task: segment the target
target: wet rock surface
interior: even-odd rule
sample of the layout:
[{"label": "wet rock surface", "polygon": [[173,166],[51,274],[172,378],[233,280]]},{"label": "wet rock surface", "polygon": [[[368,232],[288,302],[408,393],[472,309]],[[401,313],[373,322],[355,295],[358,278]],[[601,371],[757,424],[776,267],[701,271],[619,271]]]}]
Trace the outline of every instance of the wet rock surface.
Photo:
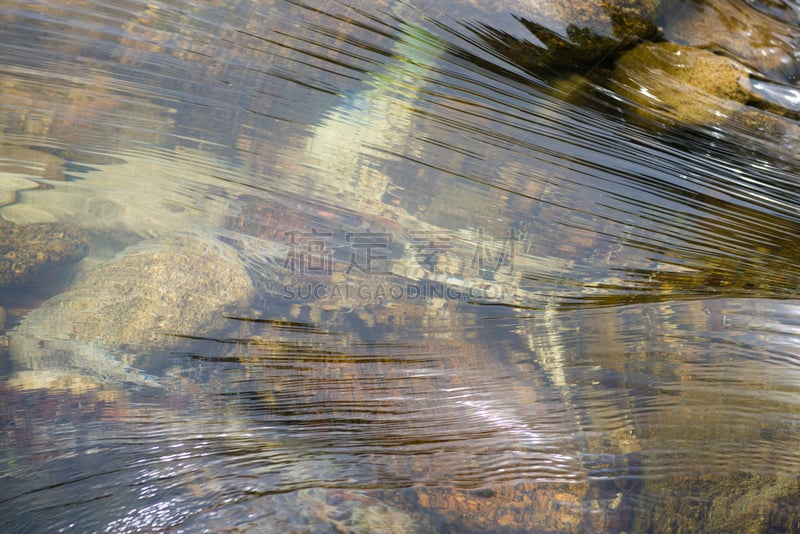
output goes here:
[{"label": "wet rock surface", "polygon": [[667,0],[663,3],[661,19],[664,37],[671,42],[707,50],[735,58],[763,76],[784,83],[794,83],[800,72],[800,58],[798,52],[800,33],[797,22],[759,10],[757,4],[724,0]]},{"label": "wet rock surface", "polygon": [[747,68],[735,61],[708,51],[669,43],[645,43],[624,54],[617,63],[613,75],[613,88],[637,104],[636,110],[643,114],[659,113],[687,122],[698,124],[720,123],[749,100],[749,81]]},{"label": "wet rock surface", "polygon": [[[788,138],[796,133],[791,122],[777,120],[772,113],[796,118],[795,102],[798,92],[792,85],[797,78],[800,60],[797,50],[800,35],[795,26],[752,5],[722,0],[699,2],[684,0],[667,0],[660,8],[659,23],[668,42],[643,43],[627,52],[616,62],[610,82],[610,88],[632,102],[636,113],[670,123],[702,125],[719,125],[728,122],[732,128],[748,123],[760,130],[769,131],[779,127]],[[775,135],[764,135],[764,139],[774,139]],[[758,113],[756,107],[770,112]]]},{"label": "wet rock surface", "polygon": [[27,283],[39,275],[54,267],[76,262],[88,253],[88,238],[85,232],[72,225],[56,223],[47,223],[20,225],[0,219],[0,288]]},{"label": "wet rock surface", "polygon": [[[545,68],[561,71],[591,68],[630,47],[640,40],[652,38],[657,35],[656,20],[660,0],[607,0],[596,2],[586,2],[581,0],[547,1],[514,0],[513,2],[490,2],[482,4],[482,12],[473,18],[487,21],[476,27],[476,32],[492,46],[518,65],[534,70]],[[500,15],[492,16],[492,12],[514,17],[531,33],[527,36],[517,30],[515,37],[504,31],[502,22],[492,27],[493,18],[499,19]],[[473,17],[467,11],[464,18],[468,20]],[[464,9],[471,10],[468,2]]]}]

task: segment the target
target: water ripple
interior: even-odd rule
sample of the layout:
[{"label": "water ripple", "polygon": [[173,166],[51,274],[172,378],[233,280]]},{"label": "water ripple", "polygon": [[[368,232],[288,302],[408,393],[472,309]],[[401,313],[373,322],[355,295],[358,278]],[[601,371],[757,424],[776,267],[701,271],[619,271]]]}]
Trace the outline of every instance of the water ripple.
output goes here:
[{"label": "water ripple", "polygon": [[[202,228],[234,249],[257,286],[254,301],[227,314],[219,335],[166,332],[174,346],[120,341],[111,357],[157,376],[159,388],[98,384],[63,357],[64,368],[18,370],[6,347],[0,344],[1,529],[33,531],[71,528],[88,531],[200,530],[437,531],[457,528],[472,509],[527,518],[523,531],[573,513],[594,530],[643,531],[686,501],[708,517],[770,507],[775,518],[797,512],[797,497],[800,372],[798,162],[792,105],[784,105],[785,118],[751,105],[749,112],[785,128],[759,129],[745,120],[724,125],[674,126],[642,116],[604,80],[605,63],[570,74],[522,64],[497,39],[532,44],[537,40],[509,4],[497,11],[475,2],[220,2],[114,0],[90,5],[7,2],[0,8],[0,88],[0,217],[22,223],[53,221],[82,225],[92,236],[91,256],[62,279],[111,258],[130,244],[177,230]],[[316,299],[291,286],[291,235],[315,236],[331,263],[301,280],[330,292]],[[59,286],[0,289],[10,329]],[[383,236],[388,267],[380,273],[358,269],[352,237]],[[756,88],[778,104],[794,95],[786,81],[758,81]],[[751,2],[763,17],[798,17],[791,2]],[[394,298],[376,290],[391,286],[444,292],[438,297]],[[371,289],[368,298],[330,296],[336,284]]]}]

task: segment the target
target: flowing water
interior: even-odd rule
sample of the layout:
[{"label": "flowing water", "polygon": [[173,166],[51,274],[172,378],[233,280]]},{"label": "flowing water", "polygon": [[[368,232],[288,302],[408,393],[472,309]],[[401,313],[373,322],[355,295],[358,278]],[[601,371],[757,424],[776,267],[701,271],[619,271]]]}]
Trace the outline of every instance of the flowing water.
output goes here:
[{"label": "flowing water", "polygon": [[[72,223],[90,235],[89,255],[76,265],[0,291],[9,343],[0,350],[0,531],[508,532],[800,530],[800,242],[798,137],[744,126],[665,126],[638,114],[610,89],[596,85],[607,65],[588,66],[589,78],[522,66],[488,37],[500,35],[535,42],[513,12],[466,2],[257,1],[215,2],[113,0],[78,2],[7,2],[0,6],[0,204],[0,216],[18,223]],[[158,293],[186,313],[178,317],[128,301],[128,288]],[[797,24],[800,11],[794,2],[759,3],[763,15]],[[221,302],[197,303],[198,296],[222,287]],[[791,78],[772,85],[791,100]]]}]

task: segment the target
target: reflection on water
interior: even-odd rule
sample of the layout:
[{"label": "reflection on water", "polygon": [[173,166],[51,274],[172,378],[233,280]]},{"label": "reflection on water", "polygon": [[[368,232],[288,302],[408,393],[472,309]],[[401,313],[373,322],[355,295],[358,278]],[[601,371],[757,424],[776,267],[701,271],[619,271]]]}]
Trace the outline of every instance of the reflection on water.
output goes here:
[{"label": "reflection on water", "polygon": [[[545,35],[523,17],[547,16],[521,2],[501,10],[433,2],[329,2],[321,7],[285,0],[227,3],[113,1],[106,4],[8,3],[1,8],[0,216],[16,224],[51,223],[47,242],[63,247],[57,228],[67,222],[86,232],[90,253],[76,265],[44,265],[35,279],[0,289],[7,327],[0,367],[3,529],[30,531],[76,528],[82,531],[221,530],[344,532],[711,531],[796,529],[800,510],[798,300],[797,132],[793,68],[760,62],[747,47],[724,48],[752,69],[756,94],[719,123],[681,122],[667,106],[641,113],[608,81],[616,49],[603,60],[564,66],[542,56],[519,57]],[[797,8],[792,2],[747,5],[761,21],[775,20],[778,59],[795,52]],[[662,17],[686,17],[697,5],[665,2]],[[666,38],[697,45],[669,24]],[[1,239],[5,257],[25,246]]]}]

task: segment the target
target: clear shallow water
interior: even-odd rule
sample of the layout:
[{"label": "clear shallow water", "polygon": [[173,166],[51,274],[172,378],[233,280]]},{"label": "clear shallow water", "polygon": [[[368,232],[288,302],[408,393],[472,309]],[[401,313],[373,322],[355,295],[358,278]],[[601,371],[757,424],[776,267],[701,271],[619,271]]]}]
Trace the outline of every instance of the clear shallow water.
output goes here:
[{"label": "clear shallow water", "polygon": [[[53,220],[85,226],[94,240],[85,271],[139,240],[200,226],[239,250],[259,289],[252,304],[231,314],[219,332],[180,342],[133,347],[129,362],[158,378],[159,388],[72,381],[69,387],[42,389],[36,373],[21,381],[8,354],[2,357],[3,528],[132,531],[154,530],[471,531],[668,530],[674,518],[714,532],[742,526],[792,525],[798,493],[797,206],[797,140],[728,128],[649,129],[609,93],[524,70],[477,38],[469,25],[478,20],[513,35],[525,35],[513,18],[429,5],[245,3],[236,6],[130,2],[76,7],[21,3],[2,8],[2,179],[31,178],[0,215],[19,222]],[[483,285],[467,290],[458,276],[446,286],[407,269],[402,243],[431,265],[452,251],[467,255],[467,273]],[[65,278],[0,292],[11,326],[68,283]],[[276,280],[291,258],[290,231],[301,237],[299,262],[332,261],[303,280]],[[419,298],[409,287],[421,292],[456,288],[444,298]],[[357,247],[367,230],[377,233],[372,247]],[[325,290],[315,298],[303,292],[306,281]],[[346,271],[372,258],[371,272]],[[332,294],[348,285],[357,290],[355,297]]]}]

